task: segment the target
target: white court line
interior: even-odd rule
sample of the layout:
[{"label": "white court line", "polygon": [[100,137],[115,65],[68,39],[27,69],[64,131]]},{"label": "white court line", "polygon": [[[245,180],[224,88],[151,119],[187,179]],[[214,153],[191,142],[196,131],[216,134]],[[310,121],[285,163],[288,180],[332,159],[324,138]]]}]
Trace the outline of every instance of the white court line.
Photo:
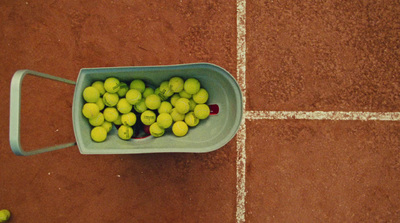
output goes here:
[{"label": "white court line", "polygon": [[400,121],[400,112],[362,112],[352,111],[348,112],[340,111],[245,111],[245,119],[253,120],[264,119],[272,119],[276,120],[289,119],[294,119],[317,120],[349,120],[372,121]]},{"label": "white court line", "polygon": [[[236,170],[237,178],[236,187],[237,191],[236,206],[236,219],[237,223],[245,222],[245,199],[246,195],[245,184],[246,158],[246,150],[245,145],[246,137],[246,133],[245,116],[243,116],[239,130],[237,136],[237,157],[236,162],[237,172]],[[243,97],[243,111],[245,111],[246,105],[246,37],[246,0],[237,0],[237,80],[242,91]]]}]

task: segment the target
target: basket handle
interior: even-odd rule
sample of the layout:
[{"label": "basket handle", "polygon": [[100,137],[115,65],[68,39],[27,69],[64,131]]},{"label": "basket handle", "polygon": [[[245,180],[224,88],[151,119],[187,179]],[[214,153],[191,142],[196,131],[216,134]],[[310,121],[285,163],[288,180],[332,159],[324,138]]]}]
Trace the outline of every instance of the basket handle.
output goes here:
[{"label": "basket handle", "polygon": [[9,133],[10,145],[12,150],[16,155],[25,156],[33,155],[65,148],[70,147],[76,145],[76,142],[74,142],[52,146],[31,151],[24,151],[21,146],[20,139],[20,117],[21,95],[21,91],[22,81],[25,75],[29,74],[32,75],[62,82],[73,85],[77,84],[73,81],[66,79],[30,70],[19,70],[15,72],[15,73],[11,81],[10,92],[10,114]]}]

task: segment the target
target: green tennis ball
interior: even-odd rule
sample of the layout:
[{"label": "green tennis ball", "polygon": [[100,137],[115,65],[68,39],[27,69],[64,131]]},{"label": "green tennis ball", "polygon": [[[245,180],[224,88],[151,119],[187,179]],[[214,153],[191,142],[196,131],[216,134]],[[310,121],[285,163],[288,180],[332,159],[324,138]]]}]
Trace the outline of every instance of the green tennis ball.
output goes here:
[{"label": "green tennis ball", "polygon": [[97,116],[93,118],[89,119],[89,123],[93,126],[101,126],[104,122],[104,116],[100,111]]},{"label": "green tennis ball", "polygon": [[159,127],[160,125],[160,127],[165,129],[170,127],[172,125],[173,121],[173,120],[170,114],[166,113],[161,113],[157,118],[157,123]]},{"label": "green tennis ball", "polygon": [[141,120],[144,125],[149,125],[153,124],[156,120],[156,116],[154,112],[149,110],[147,110],[141,114]]},{"label": "green tennis ball", "polygon": [[181,98],[176,101],[175,107],[178,112],[182,114],[187,114],[185,113],[189,112],[190,108],[189,103],[189,99],[185,98]]},{"label": "green tennis ball", "polygon": [[209,116],[210,112],[210,109],[208,105],[204,104],[200,104],[196,105],[196,106],[194,110],[194,114],[197,118],[201,119],[205,119]]},{"label": "green tennis ball", "polygon": [[113,121],[114,124],[118,126],[121,125],[122,125],[121,115],[118,114],[118,115],[117,119]]},{"label": "green tennis ball", "polygon": [[161,104],[158,110],[158,112],[159,114],[164,113],[171,113],[172,109],[172,106],[170,102],[164,101],[162,102],[161,103]]},{"label": "green tennis ball", "polygon": [[123,125],[131,126],[135,125],[137,119],[135,114],[131,112],[129,112],[129,113],[121,115],[121,121]]},{"label": "green tennis ball", "polygon": [[181,121],[176,121],[178,122],[175,122],[172,128],[172,130],[174,134],[175,135],[179,137],[185,136],[187,134],[188,130],[188,126],[185,122]]},{"label": "green tennis ball", "polygon": [[199,123],[199,119],[195,116],[193,112],[190,112],[186,114],[185,119],[184,119],[186,124],[191,127],[194,127],[198,125]]},{"label": "green tennis ball", "polygon": [[119,114],[116,108],[112,107],[109,107],[105,109],[103,113],[105,120],[109,122],[113,122],[118,119]]},{"label": "green tennis ball", "polygon": [[107,133],[111,131],[112,127],[112,124],[110,122],[106,121],[105,120],[101,126],[102,127],[106,129]]},{"label": "green tennis ball", "polygon": [[153,94],[154,94],[154,89],[153,89],[149,87],[147,87],[142,94],[143,98],[145,98],[150,95]]},{"label": "green tennis ball", "polygon": [[197,93],[200,89],[200,83],[197,79],[193,78],[190,78],[186,80],[184,84],[184,89],[187,93],[192,94],[192,95]]},{"label": "green tennis ball", "polygon": [[103,96],[103,101],[106,106],[112,107],[116,105],[117,105],[118,101],[119,101],[119,97],[117,93],[112,93],[106,92]]},{"label": "green tennis ball", "polygon": [[143,98],[140,102],[134,105],[135,112],[136,110],[138,113],[142,113],[147,110],[147,107],[145,103],[145,99]]},{"label": "green tennis ball", "polygon": [[132,128],[132,127],[124,125],[123,125],[119,127],[118,131],[118,135],[121,139],[125,140],[128,140],[132,138],[134,132]]},{"label": "green tennis ball", "polygon": [[89,86],[90,87],[86,87],[83,92],[83,97],[86,102],[90,102],[94,103],[98,101],[100,97],[100,93],[99,92],[95,87]]},{"label": "green tennis ball", "polygon": [[[155,94],[161,97],[162,94],[160,92],[160,88],[159,87],[154,90],[154,94]],[[163,98],[162,100],[164,100]]]},{"label": "green tennis ball", "polygon": [[142,94],[136,89],[130,89],[126,94],[126,98],[130,104],[134,105],[140,102],[142,98]]},{"label": "green tennis ball", "polygon": [[2,209],[1,211],[0,209],[0,222],[5,222],[9,220],[11,215],[10,211],[6,209]]},{"label": "green tennis ball", "polygon": [[109,77],[111,78],[107,78],[104,83],[104,87],[106,91],[110,93],[114,93],[118,92],[118,91],[120,88],[120,82],[117,78],[113,77]]},{"label": "green tennis ball", "polygon": [[154,123],[150,126],[149,130],[151,135],[155,137],[161,137],[165,132],[164,128],[160,127],[158,123],[156,123],[158,122]]},{"label": "green tennis ball", "polygon": [[105,91],[104,87],[104,83],[101,81],[95,81],[92,85],[92,87],[94,87],[99,91],[100,95],[100,96],[104,95]]},{"label": "green tennis ball", "polygon": [[189,107],[190,107],[189,111],[194,111],[194,109],[197,104],[193,99],[189,99]]},{"label": "green tennis ball", "polygon": [[105,105],[103,101],[103,99],[99,99],[96,103],[96,104],[99,108],[100,111],[104,109]]},{"label": "green tennis ball", "polygon": [[129,89],[128,85],[126,83],[122,82],[120,84],[120,88],[117,92],[117,93],[119,96],[120,97],[124,97]]},{"label": "green tennis ball", "polygon": [[96,127],[94,127],[91,131],[91,137],[93,141],[98,142],[102,142],[106,140],[107,136],[107,132],[105,128],[98,126]]},{"label": "green tennis ball", "polygon": [[145,88],[145,83],[141,80],[133,80],[130,85],[131,90],[132,89],[135,89],[142,93],[144,92]]},{"label": "green tennis ball", "polygon": [[146,107],[149,109],[154,110],[158,109],[160,107],[161,103],[161,99],[158,95],[152,94],[148,96],[147,96],[145,100]]},{"label": "green tennis ball", "polygon": [[170,114],[174,121],[177,122],[175,121],[180,121],[184,120],[185,116],[185,115],[180,113],[175,109],[177,108],[173,108]]},{"label": "green tennis ball", "polygon": [[123,98],[119,100],[117,106],[118,111],[123,114],[129,113],[132,109],[132,105],[130,104],[126,98]]},{"label": "green tennis ball", "polygon": [[179,95],[180,94],[174,94],[170,99],[170,101],[173,107],[174,105],[175,107],[177,100],[181,98]]},{"label": "green tennis ball", "polygon": [[203,88],[201,88],[197,93],[193,95],[193,99],[196,103],[201,104],[202,104],[206,103],[209,97],[209,95],[207,91]]},{"label": "green tennis ball", "polygon": [[193,96],[192,95],[188,93],[184,90],[183,89],[180,93],[179,91],[179,95],[180,97],[189,99]]},{"label": "green tennis ball", "polygon": [[175,93],[170,89],[169,85],[169,81],[165,81],[161,83],[159,89],[160,93],[159,93],[161,98],[164,100],[166,100]]},{"label": "green tennis ball", "polygon": [[182,78],[178,77],[174,77],[169,80],[169,85],[170,89],[174,92],[177,93],[183,90],[184,82]]},{"label": "green tennis ball", "polygon": [[96,117],[98,115],[99,111],[99,107],[94,103],[88,103],[84,104],[84,105],[82,109],[82,112],[85,117],[89,119],[92,118]]}]

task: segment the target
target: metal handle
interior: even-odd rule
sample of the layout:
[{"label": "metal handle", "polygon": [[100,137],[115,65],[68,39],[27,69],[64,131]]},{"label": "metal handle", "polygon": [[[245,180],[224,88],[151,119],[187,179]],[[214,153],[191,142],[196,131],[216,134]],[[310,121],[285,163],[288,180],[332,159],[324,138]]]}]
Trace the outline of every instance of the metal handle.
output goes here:
[{"label": "metal handle", "polygon": [[30,70],[18,70],[14,75],[11,82],[10,91],[10,114],[9,133],[10,145],[12,150],[16,155],[25,156],[33,155],[65,148],[70,147],[76,145],[76,142],[74,142],[58,145],[48,147],[39,149],[32,151],[24,151],[21,146],[20,139],[20,118],[21,96],[21,91],[22,81],[25,75],[29,74],[40,77],[58,81],[73,85],[77,84],[75,82],[70,80]]}]

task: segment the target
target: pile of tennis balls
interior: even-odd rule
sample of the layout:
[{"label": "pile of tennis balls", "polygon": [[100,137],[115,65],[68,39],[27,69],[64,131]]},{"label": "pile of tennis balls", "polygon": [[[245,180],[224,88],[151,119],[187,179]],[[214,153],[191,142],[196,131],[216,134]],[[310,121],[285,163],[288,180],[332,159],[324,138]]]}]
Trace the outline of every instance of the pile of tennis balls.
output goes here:
[{"label": "pile of tennis balls", "polygon": [[149,127],[150,134],[155,137],[160,137],[164,135],[165,130],[172,127],[172,132],[179,137],[185,136],[191,127],[197,126],[201,120],[206,119],[210,113],[210,108],[206,103],[209,97],[208,92],[203,88],[198,80],[194,78],[189,78],[185,80],[180,77],[173,77],[167,81],[163,81],[158,88],[154,89],[146,85],[144,81],[139,79],[135,79],[128,84],[119,80],[114,77],[110,77],[103,81],[95,81],[92,85],[85,88],[83,92],[83,97],[86,102],[83,106],[82,112],[92,126],[91,135],[92,140],[96,142],[102,142],[106,140],[108,134],[114,125],[118,128],[118,135],[120,139],[127,140],[131,139],[134,133],[134,127],[139,121]]}]

